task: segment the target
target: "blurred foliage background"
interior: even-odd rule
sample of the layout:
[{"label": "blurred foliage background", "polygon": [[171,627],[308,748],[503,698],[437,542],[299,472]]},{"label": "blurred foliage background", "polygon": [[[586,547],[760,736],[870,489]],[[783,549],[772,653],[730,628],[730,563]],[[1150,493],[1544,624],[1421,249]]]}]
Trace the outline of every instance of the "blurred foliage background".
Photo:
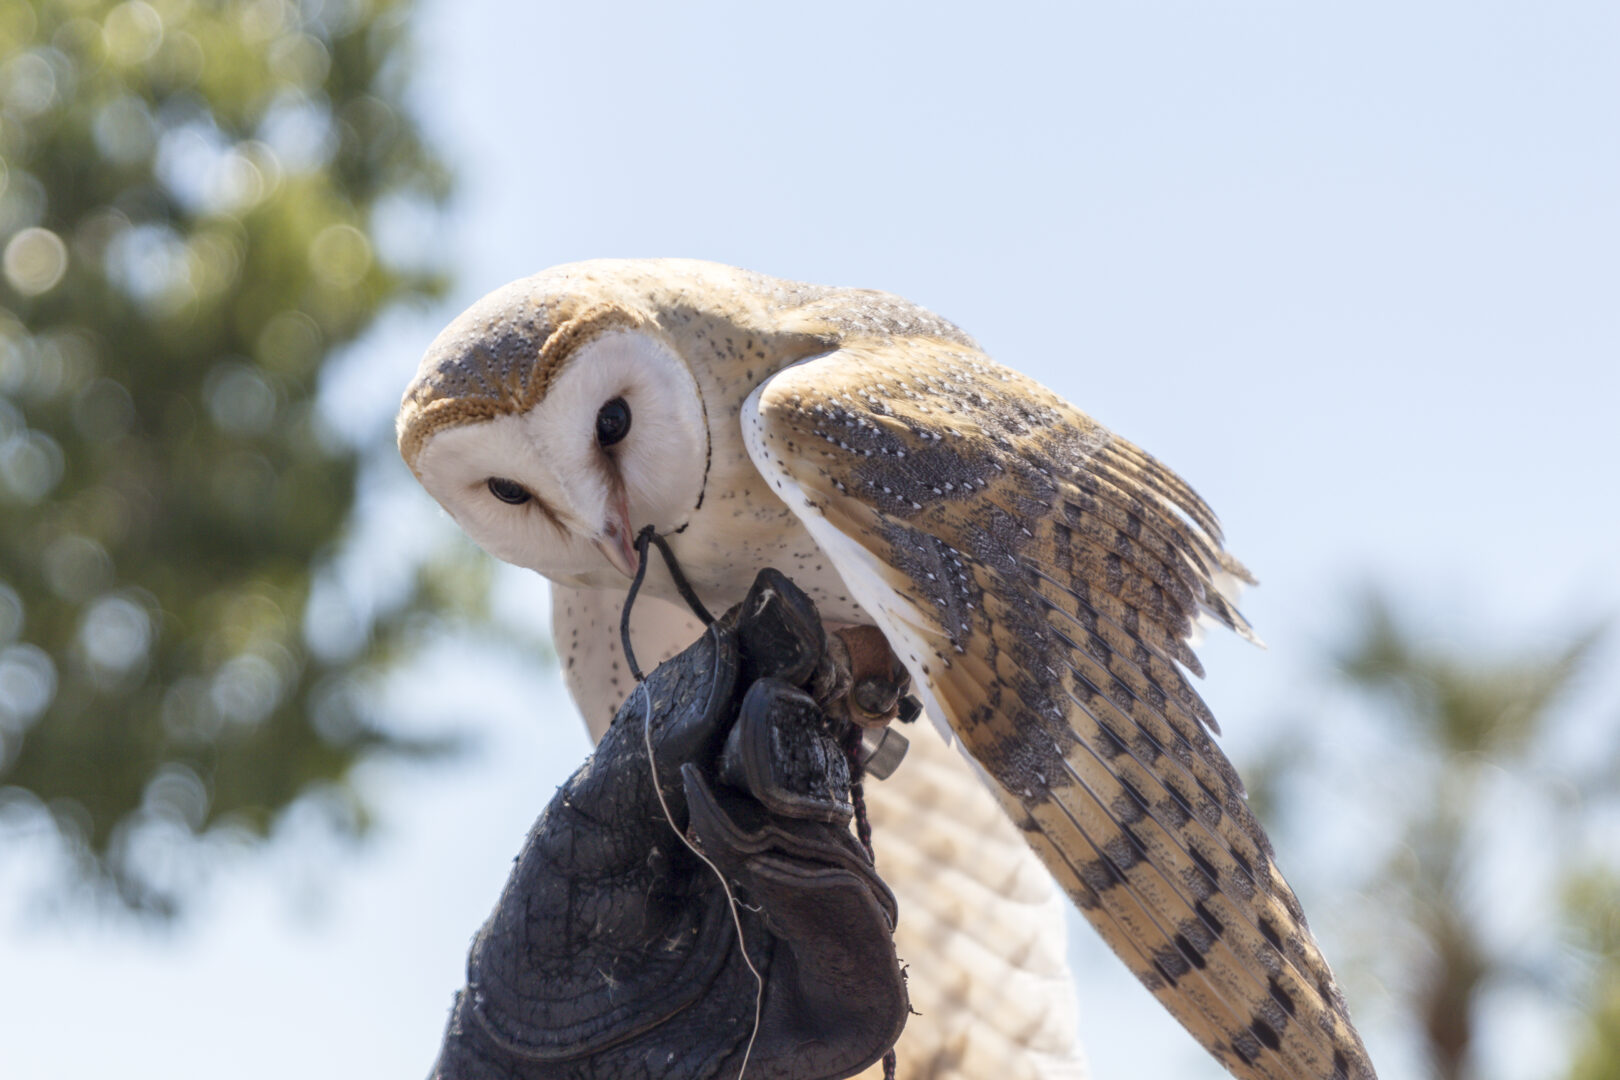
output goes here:
[{"label": "blurred foliage background", "polygon": [[[1406,1030],[1437,1080],[1479,1080],[1496,1075],[1486,1005],[1528,1000],[1555,1004],[1574,1020],[1571,1080],[1620,1078],[1620,831],[1620,714],[1594,717],[1579,693],[1606,634],[1594,626],[1563,643],[1494,654],[1464,646],[1454,626],[1436,630],[1374,590],[1347,607],[1342,637],[1324,659],[1324,690],[1349,697],[1376,726],[1359,754],[1331,753],[1317,714],[1293,720],[1267,760],[1247,766],[1261,814],[1290,848],[1356,854],[1330,860],[1336,893],[1314,908],[1349,950],[1335,959],[1358,1000],[1385,999],[1386,1021]],[[1552,1061],[1566,1056],[1566,1048],[1549,1048]],[[1323,823],[1325,807],[1340,820]]]},{"label": "blurred foliage background", "polygon": [[447,175],[402,109],[406,3],[324,4],[44,1],[0,5],[0,786],[8,814],[48,816],[88,885],[144,910],[169,911],[181,894],[177,853],[191,837],[260,838],[292,799],[317,791],[341,829],[363,828],[365,813],[343,781],[363,753],[424,750],[370,721],[358,683],[398,647],[413,618],[437,606],[417,588],[375,612],[349,605],[329,570],[350,525],[362,448],[339,438],[313,408],[321,367],[390,306],[437,296],[446,283],[435,266],[397,267],[377,254],[377,221],[393,206],[435,207],[447,193]]},{"label": "blurred foliage background", "polygon": [[[372,680],[405,652],[427,621],[479,611],[482,560],[430,560],[381,603],[359,596],[344,579],[343,552],[366,513],[356,494],[365,463],[393,457],[386,433],[358,441],[334,431],[315,406],[320,377],[392,305],[419,304],[444,292],[444,269],[419,242],[395,259],[388,237],[432,219],[449,181],[405,109],[409,5],[403,0],[129,0],[13,0],[0,6],[0,831],[45,825],[72,857],[62,892],[172,916],[194,883],[194,851],[216,842],[252,846],[294,801],[318,802],[340,833],[363,832],[368,813],[347,778],[369,754],[444,752],[447,743],[404,737],[367,712]],[[1440,1080],[1493,1076],[1478,1024],[1487,997],[1518,992],[1560,1002],[1570,1018],[1571,1080],[1620,1078],[1620,854],[1615,845],[1620,746],[1568,747],[1571,727],[1614,733],[1620,717],[1578,715],[1567,705],[1591,658],[1597,629],[1547,651],[1490,656],[1438,644],[1376,596],[1349,617],[1322,679],[1379,719],[1381,743],[1358,772],[1325,751],[1316,724],[1299,723],[1268,760],[1247,765],[1266,819],[1296,849],[1324,843],[1301,806],[1307,791],[1358,792],[1347,820],[1391,841],[1341,883],[1345,900],[1324,912],[1353,953],[1338,962],[1352,984],[1387,990],[1385,1021],[1411,1033]]]}]

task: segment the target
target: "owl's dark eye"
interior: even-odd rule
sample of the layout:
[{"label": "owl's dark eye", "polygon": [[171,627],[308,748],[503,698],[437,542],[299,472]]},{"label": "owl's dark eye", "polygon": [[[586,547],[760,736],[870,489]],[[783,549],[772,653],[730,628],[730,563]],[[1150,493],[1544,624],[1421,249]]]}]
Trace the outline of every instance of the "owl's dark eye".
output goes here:
[{"label": "owl's dark eye", "polygon": [[631,409],[621,396],[606,402],[600,409],[596,418],[596,436],[598,444],[603,447],[614,445],[623,439],[629,432],[631,425]]},{"label": "owl's dark eye", "polygon": [[532,497],[530,492],[517,482],[508,479],[496,477],[490,477],[487,481],[488,490],[497,498],[503,502],[514,505],[520,505],[529,501]]}]

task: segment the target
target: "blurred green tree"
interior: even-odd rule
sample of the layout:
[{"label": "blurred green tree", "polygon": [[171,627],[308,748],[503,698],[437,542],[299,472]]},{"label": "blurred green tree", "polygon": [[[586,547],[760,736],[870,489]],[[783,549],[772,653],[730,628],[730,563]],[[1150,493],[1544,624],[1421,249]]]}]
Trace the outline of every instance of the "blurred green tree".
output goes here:
[{"label": "blurred green tree", "polygon": [[359,452],[324,428],[312,405],[321,366],[391,304],[437,295],[444,283],[432,266],[394,265],[377,255],[378,218],[402,207],[438,208],[448,182],[402,105],[406,0],[11,0],[0,11],[0,820],[49,820],[89,881],[143,910],[170,910],[179,895],[163,853],[213,830],[263,837],[278,811],[306,792],[326,791],[356,824],[365,816],[345,779],[368,751],[408,745],[366,718],[352,684],[434,600],[424,584],[375,617],[361,647],[338,651],[312,649],[312,584],[342,539],[356,493]]},{"label": "blurred green tree", "polygon": [[[1385,600],[1371,595],[1335,659],[1340,676],[1388,721],[1401,762],[1380,767],[1392,789],[1380,808],[1398,831],[1392,853],[1364,886],[1373,899],[1368,951],[1405,998],[1405,1012],[1416,1024],[1434,1076],[1447,1080],[1466,1080],[1497,1073],[1480,1055],[1480,1016],[1487,994],[1513,988],[1588,1012],[1592,1036],[1584,1063],[1573,1075],[1583,1080],[1620,1076],[1615,1033],[1616,917],[1613,894],[1589,882],[1614,882],[1613,852],[1582,843],[1596,803],[1607,797],[1613,762],[1585,777],[1558,757],[1560,707],[1585,669],[1601,636],[1594,630],[1547,654],[1480,659],[1457,648],[1438,646],[1399,620]],[[1546,924],[1562,916],[1559,927],[1504,927],[1504,911],[1523,906],[1528,895]],[[1503,898],[1502,868],[1525,896]],[[1590,963],[1567,964],[1571,946],[1585,946]],[[1535,896],[1544,877],[1548,895]]]}]

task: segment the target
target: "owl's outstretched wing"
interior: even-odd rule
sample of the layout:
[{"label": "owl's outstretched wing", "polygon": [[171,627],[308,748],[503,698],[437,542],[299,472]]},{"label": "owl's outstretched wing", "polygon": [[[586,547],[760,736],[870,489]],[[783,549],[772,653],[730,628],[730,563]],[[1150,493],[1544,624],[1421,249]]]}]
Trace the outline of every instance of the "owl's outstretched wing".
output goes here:
[{"label": "owl's outstretched wing", "polygon": [[1184,1026],[1235,1076],[1272,1080],[1371,1080],[1375,1075],[1338,989],[1229,762],[1207,733],[1215,721],[1182,672],[1202,672],[1188,642],[1195,619],[1211,619],[1253,636],[1221,585],[1248,573],[1221,549],[1220,527],[1204,502],[1174,473],[1040,386],[958,343],[922,337],[857,340],[774,375],[751,395],[740,418],[751,459],[811,532],[909,670],[931,716],[947,721],[1031,846],[1108,944]]}]

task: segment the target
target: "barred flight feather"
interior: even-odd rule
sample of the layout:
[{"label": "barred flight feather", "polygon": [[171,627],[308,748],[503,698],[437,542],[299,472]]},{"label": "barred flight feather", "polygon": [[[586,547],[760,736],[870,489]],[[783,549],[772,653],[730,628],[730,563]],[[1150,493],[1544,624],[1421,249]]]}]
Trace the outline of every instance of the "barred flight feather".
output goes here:
[{"label": "barred flight feather", "polygon": [[[909,337],[855,341],[775,375],[756,391],[743,421],[751,455],[763,474],[788,481],[799,499],[788,499],[906,662],[925,697],[992,779],[995,793],[1034,850],[1094,926],[1150,991],[1234,1074],[1244,1078],[1370,1080],[1375,1075],[1335,984],[1229,761],[1210,736],[1216,721],[1182,670],[1202,674],[1187,641],[1201,616],[1254,637],[1222,583],[1254,579],[1224,548],[1220,525],[1207,505],[1177,474],[1037,385],[950,340]],[[917,389],[904,397],[873,393],[884,382]],[[840,426],[837,443],[816,436],[831,423]]]}]

